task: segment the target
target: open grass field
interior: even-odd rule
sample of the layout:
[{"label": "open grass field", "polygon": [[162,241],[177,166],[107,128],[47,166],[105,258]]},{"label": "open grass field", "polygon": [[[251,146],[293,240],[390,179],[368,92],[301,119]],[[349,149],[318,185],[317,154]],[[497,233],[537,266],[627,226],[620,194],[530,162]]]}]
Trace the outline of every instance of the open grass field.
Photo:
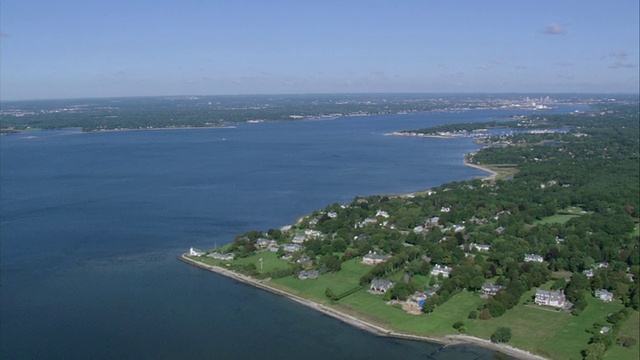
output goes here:
[{"label": "open grass field", "polygon": [[359,281],[360,277],[370,270],[369,266],[360,263],[360,259],[352,259],[342,263],[342,268],[340,272],[323,274],[315,280],[302,280],[292,277],[288,277],[272,280],[271,283],[294,290],[294,293],[307,295],[313,299],[322,302],[328,301],[325,295],[326,288],[330,288],[337,296],[359,286]]},{"label": "open grass field", "polygon": [[640,314],[635,310],[632,315],[625,321],[619,331],[618,336],[626,336],[634,338],[639,341],[632,348],[626,348],[618,344],[615,344],[605,353],[604,360],[615,360],[624,359],[635,360],[640,359]]}]

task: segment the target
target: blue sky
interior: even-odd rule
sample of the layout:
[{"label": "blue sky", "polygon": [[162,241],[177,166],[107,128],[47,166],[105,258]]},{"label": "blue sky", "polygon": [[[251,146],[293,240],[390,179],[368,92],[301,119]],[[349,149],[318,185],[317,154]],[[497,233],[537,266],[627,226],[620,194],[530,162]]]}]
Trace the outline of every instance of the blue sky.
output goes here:
[{"label": "blue sky", "polygon": [[259,1],[225,0],[118,0],[104,1],[82,0],[1,0],[0,5],[0,100],[86,97],[284,93],[437,92],[542,92],[639,93],[639,0],[486,1],[370,0],[263,0]]}]

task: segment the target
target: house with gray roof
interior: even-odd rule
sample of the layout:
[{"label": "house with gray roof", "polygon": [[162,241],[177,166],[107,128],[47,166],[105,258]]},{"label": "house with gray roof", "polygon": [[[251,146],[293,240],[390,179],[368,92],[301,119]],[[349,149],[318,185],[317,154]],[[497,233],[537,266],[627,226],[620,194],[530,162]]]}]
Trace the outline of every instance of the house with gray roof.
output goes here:
[{"label": "house with gray roof", "polygon": [[376,292],[385,293],[395,285],[395,283],[388,280],[382,279],[375,279],[371,282],[370,289],[371,291]]}]

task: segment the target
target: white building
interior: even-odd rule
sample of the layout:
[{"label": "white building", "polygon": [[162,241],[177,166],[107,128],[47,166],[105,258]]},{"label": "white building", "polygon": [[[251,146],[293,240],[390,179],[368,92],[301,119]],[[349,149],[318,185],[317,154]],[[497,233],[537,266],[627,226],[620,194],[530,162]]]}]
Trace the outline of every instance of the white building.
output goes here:
[{"label": "white building", "polygon": [[431,274],[435,276],[441,274],[445,277],[449,277],[451,272],[452,268],[448,266],[442,266],[438,264],[437,263],[431,271]]},{"label": "white building", "polygon": [[524,258],[524,261],[527,262],[543,262],[544,260],[545,259],[541,256],[536,254],[526,254]]},{"label": "white building", "polygon": [[370,252],[364,256],[363,257],[362,261],[364,264],[371,265],[375,265],[384,262],[390,258],[392,256],[388,255],[384,255],[378,254],[375,252],[368,251]]},{"label": "white building", "polygon": [[206,253],[204,251],[191,247],[189,253],[190,256],[202,256]]}]

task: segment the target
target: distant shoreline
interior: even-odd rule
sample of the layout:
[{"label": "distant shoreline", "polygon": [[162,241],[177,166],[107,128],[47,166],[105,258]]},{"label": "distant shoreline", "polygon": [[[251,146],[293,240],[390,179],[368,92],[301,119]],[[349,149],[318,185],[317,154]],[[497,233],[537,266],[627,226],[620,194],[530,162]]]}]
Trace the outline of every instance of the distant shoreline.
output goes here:
[{"label": "distant shoreline", "polygon": [[432,337],[408,334],[394,331],[345,313],[330,306],[321,304],[309,299],[304,298],[274,287],[268,284],[268,280],[258,280],[246,275],[237,273],[219,266],[208,265],[198,261],[191,259],[184,252],[178,259],[189,264],[230,278],[275,294],[286,297],[300,304],[332,317],[357,328],[371,333],[378,336],[395,338],[441,344],[445,346],[468,344],[479,346],[484,348],[503,353],[516,358],[526,360],[547,360],[545,358],[505,344],[497,344],[487,340],[471,336],[463,335],[448,335],[444,337]]}]

